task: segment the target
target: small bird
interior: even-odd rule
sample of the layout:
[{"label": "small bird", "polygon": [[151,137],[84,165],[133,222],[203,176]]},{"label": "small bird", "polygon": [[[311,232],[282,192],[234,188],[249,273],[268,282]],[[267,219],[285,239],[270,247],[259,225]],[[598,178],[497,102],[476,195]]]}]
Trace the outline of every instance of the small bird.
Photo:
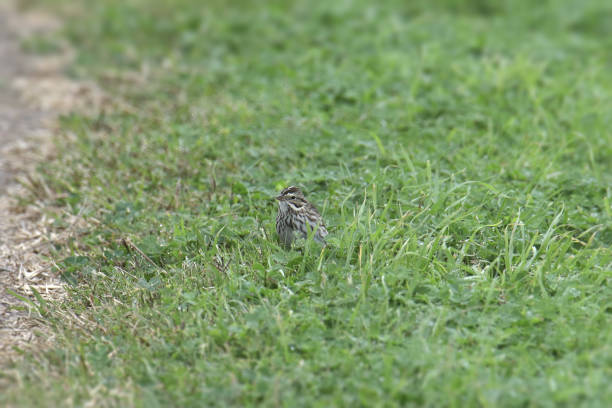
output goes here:
[{"label": "small bird", "polygon": [[304,239],[308,236],[309,231],[314,231],[313,236],[316,241],[324,245],[326,244],[325,239],[328,233],[321,216],[313,204],[307,201],[300,189],[294,186],[291,186],[284,189],[276,198],[279,202],[278,213],[276,219],[276,230],[282,244],[287,247],[290,247],[296,237],[296,233]]}]

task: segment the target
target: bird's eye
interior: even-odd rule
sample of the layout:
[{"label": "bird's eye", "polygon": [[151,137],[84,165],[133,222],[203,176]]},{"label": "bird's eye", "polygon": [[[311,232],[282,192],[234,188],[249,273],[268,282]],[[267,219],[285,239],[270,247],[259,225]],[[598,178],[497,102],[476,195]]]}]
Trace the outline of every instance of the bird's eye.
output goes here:
[{"label": "bird's eye", "polygon": [[295,196],[293,195],[290,196],[291,199],[295,199]]}]

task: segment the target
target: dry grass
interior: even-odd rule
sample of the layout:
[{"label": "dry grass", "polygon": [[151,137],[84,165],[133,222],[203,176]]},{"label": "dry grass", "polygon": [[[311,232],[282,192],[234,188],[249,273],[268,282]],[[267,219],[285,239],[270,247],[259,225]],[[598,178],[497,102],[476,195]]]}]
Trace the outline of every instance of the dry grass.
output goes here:
[{"label": "dry grass", "polygon": [[[50,243],[66,242],[85,222],[77,215],[73,216],[69,226],[62,229],[53,226],[52,213],[59,211],[49,206],[56,196],[36,172],[36,168],[54,155],[52,136],[58,132],[57,116],[73,111],[98,111],[107,100],[102,91],[92,83],[70,80],[61,74],[73,57],[72,51],[65,46],[60,53],[42,57],[38,56],[11,55],[12,71],[19,72],[18,76],[9,77],[9,90],[17,101],[6,108],[20,113],[11,118],[6,128],[16,133],[4,136],[9,140],[0,150],[0,169],[8,178],[8,185],[0,186],[0,325],[0,366],[18,357],[20,349],[35,350],[53,342],[54,338],[37,317],[38,313],[35,307],[37,294],[46,301],[61,300],[65,293],[64,286],[55,270],[50,250]],[[31,35],[59,29],[60,23],[51,16],[38,12],[18,14],[13,4],[5,2],[0,9],[10,23],[8,28],[10,35],[0,39],[6,41],[19,40]],[[32,301],[20,300],[18,296]]]}]

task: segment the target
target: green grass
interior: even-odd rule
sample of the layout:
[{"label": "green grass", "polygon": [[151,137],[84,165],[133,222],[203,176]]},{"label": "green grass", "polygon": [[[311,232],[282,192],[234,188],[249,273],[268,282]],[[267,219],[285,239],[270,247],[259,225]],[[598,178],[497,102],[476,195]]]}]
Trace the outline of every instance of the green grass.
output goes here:
[{"label": "green grass", "polygon": [[[55,223],[62,229],[72,213],[84,217],[91,226],[57,249],[59,270],[70,285],[70,297],[62,304],[44,304],[44,317],[56,330],[58,346],[16,366],[15,384],[0,400],[22,405],[171,406],[589,406],[606,406],[612,398],[612,134],[612,74],[611,7],[607,1],[455,1],[237,2],[80,0],[64,32],[78,52],[72,76],[94,78],[128,108],[105,108],[99,115],[63,117],[58,159],[45,164],[45,178],[65,210]],[[274,230],[275,192],[289,184],[300,184],[326,218],[331,244],[323,251],[314,243],[288,253],[277,244]],[[46,6],[65,12],[65,2],[53,1]]]}]

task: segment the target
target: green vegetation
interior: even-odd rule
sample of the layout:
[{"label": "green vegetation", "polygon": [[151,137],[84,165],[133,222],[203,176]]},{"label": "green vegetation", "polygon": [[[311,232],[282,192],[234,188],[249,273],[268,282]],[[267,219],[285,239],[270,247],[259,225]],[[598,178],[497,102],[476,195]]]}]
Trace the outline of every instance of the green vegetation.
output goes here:
[{"label": "green vegetation", "polygon": [[[357,1],[249,2],[80,0],[81,11],[72,11],[64,33],[79,53],[70,75],[97,79],[111,96],[123,102],[94,115],[65,116],[57,160],[45,165],[45,179],[66,211],[55,222],[60,229],[71,214],[83,217],[91,226],[58,250],[58,268],[71,286],[66,303],[41,305],[44,316],[57,331],[58,347],[17,367],[19,381],[0,400],[26,405],[217,406],[605,406],[612,398],[612,135],[612,7],[608,1]],[[275,193],[287,184],[300,184],[329,224],[330,245],[323,251],[314,243],[288,253],[275,242]],[[67,2],[54,1],[47,6],[60,11]]]}]

